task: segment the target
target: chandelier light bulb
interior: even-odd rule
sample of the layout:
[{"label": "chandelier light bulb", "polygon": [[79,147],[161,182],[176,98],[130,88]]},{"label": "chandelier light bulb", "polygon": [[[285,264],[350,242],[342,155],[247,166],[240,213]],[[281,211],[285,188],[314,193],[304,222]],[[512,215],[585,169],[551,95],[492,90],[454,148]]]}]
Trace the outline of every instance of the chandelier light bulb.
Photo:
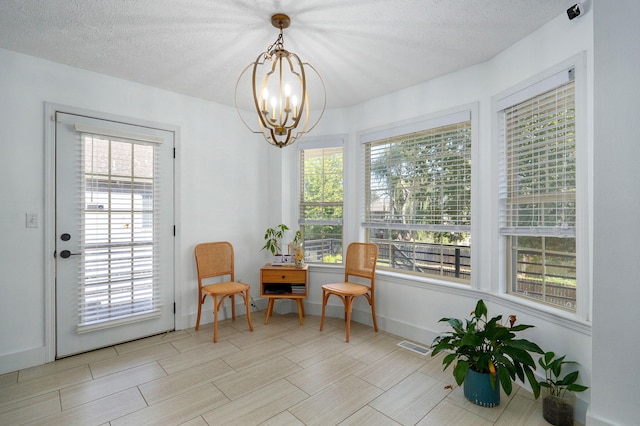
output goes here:
[{"label": "chandelier light bulb", "polygon": [[293,107],[293,117],[294,119],[297,118],[298,112],[298,99],[296,95],[293,95],[291,99],[291,100]]},{"label": "chandelier light bulb", "polygon": [[272,120],[275,121],[276,117],[276,109],[278,101],[276,101],[278,100],[274,97],[271,98],[272,116]]}]

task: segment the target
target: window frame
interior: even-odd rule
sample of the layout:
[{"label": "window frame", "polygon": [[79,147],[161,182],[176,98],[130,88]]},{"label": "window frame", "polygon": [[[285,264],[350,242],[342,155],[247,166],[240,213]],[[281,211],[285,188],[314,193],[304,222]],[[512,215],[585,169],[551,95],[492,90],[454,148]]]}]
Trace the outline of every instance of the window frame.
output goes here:
[{"label": "window frame", "polygon": [[[559,81],[553,77],[572,68],[575,70],[574,80],[575,88],[575,105],[576,171],[575,178],[576,184],[575,249],[576,267],[576,310],[572,311],[547,303],[517,296],[509,293],[508,271],[511,266],[508,261],[508,252],[507,237],[501,234],[501,220],[494,219],[494,236],[497,248],[494,252],[498,260],[498,286],[497,290],[501,297],[536,310],[551,313],[560,317],[586,322],[590,321],[592,309],[591,295],[592,289],[592,216],[593,166],[592,150],[593,140],[588,132],[587,95],[587,65],[585,52],[582,52],[492,97],[492,104],[495,164],[499,165],[502,161],[500,145],[504,143],[500,133],[500,114],[504,108],[542,93],[549,88],[549,82]],[[504,205],[500,195],[500,186],[503,182],[500,170],[495,175],[496,217],[503,214]]]},{"label": "window frame", "polygon": [[[360,229],[360,240],[368,240],[367,230],[370,228],[365,221],[366,197],[366,160],[366,144],[373,142],[445,126],[466,121],[471,121],[471,145],[470,149],[471,165],[471,222],[467,231],[472,236],[478,215],[477,196],[478,168],[473,166],[478,160],[478,102],[443,110],[433,113],[363,131],[358,133],[358,179],[360,183],[358,189]],[[380,266],[378,270],[420,281],[450,285],[461,285],[465,288],[476,288],[477,255],[473,255],[473,249],[469,247],[471,275],[468,281],[445,276],[384,267]]]},{"label": "window frame", "polygon": [[[347,212],[347,203],[345,203],[345,199],[348,187],[346,170],[347,156],[345,142],[346,136],[342,135],[335,136],[327,136],[314,139],[307,139],[296,142],[295,159],[294,158],[295,168],[295,177],[294,181],[295,199],[294,211],[295,222],[300,230],[305,225],[304,220],[301,216],[301,208],[302,202],[301,197],[302,191],[300,186],[303,178],[301,167],[301,153],[306,150],[317,149],[321,149],[342,148],[342,174],[343,188],[342,211],[342,219],[340,225],[342,229],[341,239],[342,249],[341,253],[343,258],[348,243],[346,229],[348,227]],[[341,266],[343,262],[315,262],[305,259],[306,262],[312,265],[335,266]]]}]

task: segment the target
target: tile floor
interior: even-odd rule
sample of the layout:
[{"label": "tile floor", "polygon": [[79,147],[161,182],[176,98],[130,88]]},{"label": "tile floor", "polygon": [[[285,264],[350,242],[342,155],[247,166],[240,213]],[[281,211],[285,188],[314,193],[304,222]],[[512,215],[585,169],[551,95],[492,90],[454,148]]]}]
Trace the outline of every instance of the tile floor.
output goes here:
[{"label": "tile floor", "polygon": [[396,345],[402,338],[381,332],[376,333],[369,327],[353,322],[351,344],[344,343],[344,322],[339,319],[327,319],[324,332],[318,332],[320,317],[308,316],[301,327],[296,314],[274,316],[264,325],[264,311],[253,313],[255,331],[249,333],[245,317],[220,322],[218,343],[212,344],[212,325],[164,334],[71,357],[47,364],[0,376],[0,425],[252,425],[509,425],[546,425],[541,413],[541,402],[524,389],[516,387],[511,396],[502,395],[501,406],[494,408],[483,408],[465,401],[461,388],[447,386],[454,383],[450,370],[443,372],[440,358],[420,355]]}]

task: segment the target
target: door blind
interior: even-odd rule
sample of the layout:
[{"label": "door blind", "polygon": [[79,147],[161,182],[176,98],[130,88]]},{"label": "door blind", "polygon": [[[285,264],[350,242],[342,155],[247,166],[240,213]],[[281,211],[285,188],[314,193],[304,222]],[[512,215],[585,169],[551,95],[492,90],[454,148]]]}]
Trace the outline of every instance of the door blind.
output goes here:
[{"label": "door blind", "polygon": [[158,177],[159,157],[156,143],[81,132],[81,188],[79,192],[81,217],[80,224],[79,300],[78,304],[79,324],[78,328],[80,332],[149,318],[160,314],[160,300],[158,278],[158,246],[157,242],[158,204]]}]

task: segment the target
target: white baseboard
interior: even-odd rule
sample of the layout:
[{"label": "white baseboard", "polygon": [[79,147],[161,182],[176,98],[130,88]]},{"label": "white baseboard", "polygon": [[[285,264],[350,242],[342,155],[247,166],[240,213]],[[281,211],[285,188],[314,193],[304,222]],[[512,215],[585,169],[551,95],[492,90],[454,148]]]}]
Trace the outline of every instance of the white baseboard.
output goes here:
[{"label": "white baseboard", "polygon": [[[380,330],[387,332],[423,345],[430,346],[434,338],[438,335],[436,331],[397,321],[378,315],[377,320]],[[11,354],[0,356],[0,374],[44,364],[47,362],[46,353],[46,347],[42,347]],[[297,305],[294,301],[286,299],[278,299],[274,306],[274,312],[280,314],[297,313]],[[183,316],[176,320],[176,329],[181,330],[195,327],[197,311]],[[371,311],[354,309],[352,316],[353,321],[372,326]],[[325,314],[329,317],[341,318],[344,314],[343,306],[333,305],[327,305]],[[322,307],[321,303],[313,303],[305,301],[305,312],[310,315],[321,315]],[[256,299],[252,302],[257,306],[252,309],[252,314],[266,310],[268,299]],[[209,309],[203,309],[201,319],[201,324],[213,323],[213,312]],[[231,318],[231,309],[228,302],[219,313],[219,320]],[[245,304],[236,304],[236,315],[245,315]]]},{"label": "white baseboard", "polygon": [[[588,426],[615,426],[619,424],[617,423],[611,422],[595,416],[593,414],[588,411],[586,417],[584,424]],[[581,420],[576,417],[576,420],[580,421]]]},{"label": "white baseboard", "polygon": [[41,347],[37,348],[31,349],[28,350],[0,356],[0,374],[8,373],[23,369],[41,365],[46,363],[46,355],[47,351],[45,347]]},{"label": "white baseboard", "polygon": [[[439,333],[434,330],[420,327],[410,324],[384,317],[378,314],[377,317],[377,322],[379,330],[392,334],[425,346],[430,347],[433,340]],[[353,309],[352,316],[353,321],[372,326],[372,318],[370,310]],[[325,315],[329,317],[343,318],[344,314],[344,307],[337,305],[326,305]],[[322,307],[321,303],[313,303],[305,302],[305,313],[320,316],[322,312]]]},{"label": "white baseboard", "polygon": [[[426,346],[430,347],[433,340],[438,335],[437,331],[383,317],[378,314],[377,321],[379,329],[384,331]],[[287,299],[277,299],[274,305],[274,312],[281,315],[292,313],[297,313],[297,305],[294,301]],[[354,309],[352,315],[353,321],[372,326],[371,312],[367,310]],[[304,300],[305,314],[321,316],[322,311],[322,304]],[[329,317],[340,318],[344,315],[344,307],[337,305],[327,305],[325,314]],[[176,327],[178,329],[193,328],[198,314],[192,313],[182,317],[182,328]],[[208,309],[202,311],[201,324],[213,323],[213,313]],[[266,310],[268,299],[256,299],[254,302],[257,308],[253,312]],[[231,318],[231,307],[227,304],[219,314],[219,320]],[[245,315],[245,309],[244,304],[236,304],[236,311],[237,315]]]}]

